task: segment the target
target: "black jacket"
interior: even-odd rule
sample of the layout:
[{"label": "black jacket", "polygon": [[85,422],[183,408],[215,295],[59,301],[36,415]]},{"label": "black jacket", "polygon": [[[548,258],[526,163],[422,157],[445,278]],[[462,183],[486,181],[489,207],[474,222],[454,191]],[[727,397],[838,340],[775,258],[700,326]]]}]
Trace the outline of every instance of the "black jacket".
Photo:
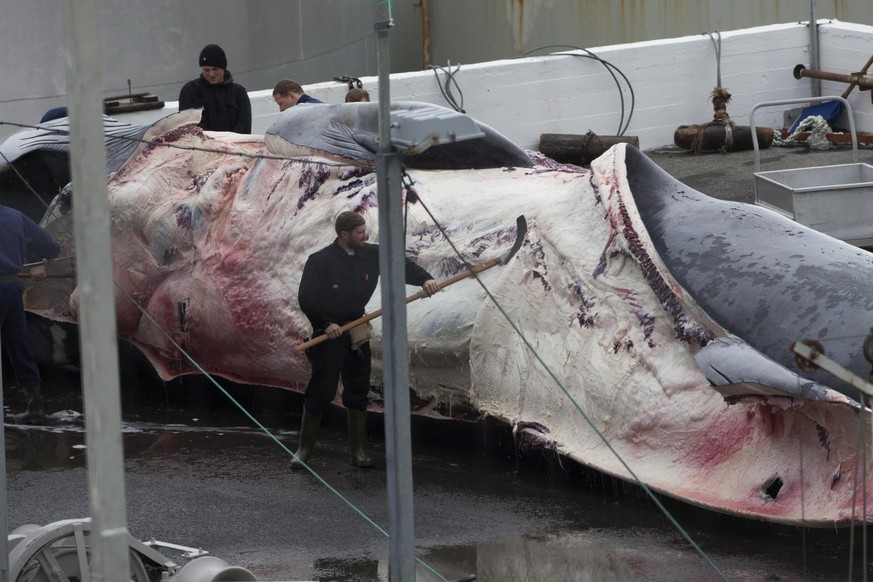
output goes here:
[{"label": "black jacket", "polygon": [[[363,316],[367,304],[375,290],[379,274],[378,245],[366,244],[353,255],[348,255],[336,240],[332,244],[310,255],[304,267],[298,293],[299,305],[315,330],[324,330],[330,323],[343,324]],[[434,277],[407,257],[406,262],[406,284],[419,285]]]},{"label": "black jacket", "polygon": [[34,262],[44,259],[57,257],[60,250],[58,245],[48,233],[19,211],[5,206],[0,206],[0,274],[6,275],[19,273],[26,262]]},{"label": "black jacket", "polygon": [[185,84],[182,89],[179,96],[179,110],[198,108],[203,108],[201,120],[199,124],[204,130],[219,131],[229,131],[245,134],[251,133],[252,116],[250,100],[244,87],[234,82],[232,76],[229,71],[225,71],[224,80],[221,84],[213,85],[205,80],[202,76]]}]

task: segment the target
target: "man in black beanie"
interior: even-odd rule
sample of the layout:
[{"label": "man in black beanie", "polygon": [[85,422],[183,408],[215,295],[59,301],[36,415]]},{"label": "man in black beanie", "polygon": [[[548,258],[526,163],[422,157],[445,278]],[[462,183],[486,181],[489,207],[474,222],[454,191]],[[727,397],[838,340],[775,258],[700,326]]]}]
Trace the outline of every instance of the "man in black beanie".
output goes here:
[{"label": "man in black beanie", "polygon": [[185,84],[179,94],[179,110],[203,108],[200,125],[204,130],[219,131],[228,131],[246,134],[251,133],[252,114],[250,101],[245,88],[241,85],[234,82],[231,73],[226,70],[227,60],[223,50],[219,45],[211,44],[203,48],[198,59],[202,76]]}]

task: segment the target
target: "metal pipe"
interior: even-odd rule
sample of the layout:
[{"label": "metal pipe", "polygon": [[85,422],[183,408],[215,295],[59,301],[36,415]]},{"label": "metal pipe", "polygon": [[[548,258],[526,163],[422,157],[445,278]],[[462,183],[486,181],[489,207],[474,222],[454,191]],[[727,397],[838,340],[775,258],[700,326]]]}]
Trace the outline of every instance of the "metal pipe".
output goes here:
[{"label": "metal pipe", "polygon": [[92,582],[116,582],[130,578],[122,438],[114,289],[110,245],[110,226],[106,186],[105,157],[99,53],[100,43],[97,0],[66,0],[65,7],[68,100],[69,104],[71,172],[76,198],[74,225],[79,289],[79,320],[82,378],[85,416],[88,478],[92,524],[90,539],[92,550],[90,565]]},{"label": "metal pipe", "polygon": [[428,69],[431,65],[431,48],[430,25],[430,19],[429,0],[421,0],[422,38],[423,69]]},{"label": "metal pipe", "polygon": [[857,73],[849,74],[834,73],[806,68],[802,65],[797,65],[794,70],[794,74],[795,78],[807,77],[808,78],[819,79],[852,84],[864,90],[873,89],[873,78],[862,75]]},{"label": "metal pipe", "polygon": [[413,582],[415,578],[412,463],[405,282],[405,246],[402,211],[401,164],[399,156],[393,152],[390,136],[390,49],[388,32],[393,23],[380,22],[375,25],[377,33],[377,59],[379,82],[379,151],[377,158],[378,211],[379,221],[379,256],[383,312],[383,383],[387,473],[387,492],[390,538],[389,543],[389,579],[401,582]]},{"label": "metal pipe", "polygon": [[847,98],[857,84],[857,79],[861,77],[866,74],[871,65],[873,65],[873,56],[871,56],[860,71],[852,75],[854,77],[852,81],[846,89],[842,95],[843,98]]},{"label": "metal pipe", "polygon": [[[818,38],[818,29],[816,11],[816,0],[810,0],[810,14],[809,23],[810,45],[810,52],[811,64],[813,69],[818,69],[820,60]],[[812,96],[817,97],[821,96],[821,84],[818,78],[813,78],[812,85]]]}]

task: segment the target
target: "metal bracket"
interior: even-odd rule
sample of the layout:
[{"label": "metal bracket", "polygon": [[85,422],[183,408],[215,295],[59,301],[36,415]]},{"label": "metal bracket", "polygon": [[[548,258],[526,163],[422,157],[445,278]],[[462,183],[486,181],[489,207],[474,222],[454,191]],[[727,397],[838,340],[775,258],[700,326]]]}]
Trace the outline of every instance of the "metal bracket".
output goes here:
[{"label": "metal bracket", "polygon": [[837,378],[856,388],[867,396],[873,396],[873,385],[851,372],[835,361],[800,341],[796,341],[791,344],[790,349],[795,353],[828,372]]}]

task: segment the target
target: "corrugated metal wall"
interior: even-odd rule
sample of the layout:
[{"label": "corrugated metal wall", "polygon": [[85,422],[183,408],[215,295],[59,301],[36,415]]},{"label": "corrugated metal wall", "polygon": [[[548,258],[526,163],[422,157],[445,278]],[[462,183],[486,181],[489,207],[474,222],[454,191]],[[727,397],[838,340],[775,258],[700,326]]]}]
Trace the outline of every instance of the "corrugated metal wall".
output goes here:
[{"label": "corrugated metal wall", "polygon": [[[422,41],[422,7],[429,8],[429,33],[432,65],[446,66],[447,62],[466,64],[515,57],[542,47],[564,44],[585,48],[737,29],[770,24],[808,21],[810,13],[810,0],[402,0],[394,3],[394,16],[397,26],[393,34],[404,43],[405,49],[392,55],[395,70],[415,70],[423,66]],[[873,25],[873,0],[816,0],[815,5],[816,17]]]},{"label": "corrugated metal wall", "polygon": [[[292,77],[306,84],[327,81],[338,75],[366,76],[377,74],[373,23],[386,18],[384,0],[189,0],[152,0],[136,3],[125,0],[101,0],[101,39],[104,93],[125,94],[129,78],[134,92],[148,91],[167,101],[174,101],[183,83],[199,74],[195,58],[204,44],[219,42],[228,52],[229,67],[237,80],[250,90],[271,88],[279,79]],[[423,68],[422,11],[428,6],[431,62],[437,65],[475,63],[515,57],[538,48],[559,45],[594,47],[809,19],[810,0],[393,0],[394,27],[391,33],[392,71],[418,71]],[[66,75],[63,54],[63,23],[57,0],[4,0],[4,16],[0,21],[0,69],[4,75],[0,90],[0,121],[34,123],[43,111],[64,102]],[[873,0],[817,0],[817,16],[873,25]],[[16,129],[0,125],[0,139]]]},{"label": "corrugated metal wall", "polygon": [[[327,80],[340,75],[366,76],[376,74],[375,40],[372,23],[385,18],[377,0],[201,0],[148,0],[140,3],[127,0],[100,0],[101,59],[103,92],[108,96],[128,93],[128,78],[133,92],[149,92],[166,101],[175,101],[182,85],[199,74],[197,59],[203,45],[219,43],[227,52],[228,68],[236,80],[250,90],[271,88],[282,78],[293,78],[304,84]],[[36,123],[45,110],[64,103],[66,90],[63,13],[60,0],[2,0],[3,15],[0,19],[0,69],[4,76],[0,88],[0,121]],[[0,139],[16,129],[0,125]]]}]

